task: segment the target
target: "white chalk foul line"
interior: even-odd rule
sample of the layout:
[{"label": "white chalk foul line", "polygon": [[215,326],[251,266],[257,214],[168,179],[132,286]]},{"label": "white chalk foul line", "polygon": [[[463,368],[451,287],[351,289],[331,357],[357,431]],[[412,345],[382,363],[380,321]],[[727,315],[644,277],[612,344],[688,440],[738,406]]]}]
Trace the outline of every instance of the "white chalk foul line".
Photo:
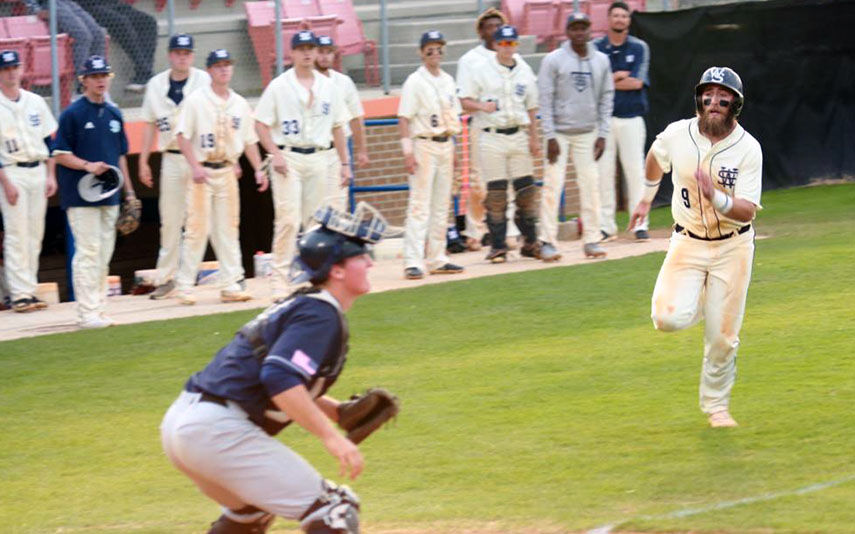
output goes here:
[{"label": "white chalk foul line", "polygon": [[616,528],[632,521],[643,520],[676,519],[743,505],[773,500],[779,498],[806,494],[841,485],[855,480],[855,474],[830,481],[814,484],[793,490],[771,493],[730,501],[726,501],[703,507],[685,509],[658,515],[641,515],[617,522],[601,526],[587,531],[587,534],[609,534]]}]

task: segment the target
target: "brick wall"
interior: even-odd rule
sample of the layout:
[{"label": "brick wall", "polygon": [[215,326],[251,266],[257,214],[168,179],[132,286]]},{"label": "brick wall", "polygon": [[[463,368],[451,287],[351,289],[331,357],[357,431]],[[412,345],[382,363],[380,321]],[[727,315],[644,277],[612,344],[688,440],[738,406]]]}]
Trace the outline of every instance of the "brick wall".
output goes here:
[{"label": "brick wall", "polygon": [[[355,170],[355,186],[404,185],[408,182],[399,141],[397,125],[366,126],[369,156],[372,162],[368,168]],[[391,225],[403,225],[406,213],[407,199],[407,191],[395,191],[393,192],[375,192],[357,193],[355,200],[368,202],[380,210]],[[573,166],[571,161],[567,168],[567,179],[565,183],[566,215],[578,213],[578,193]],[[459,137],[456,149],[461,166],[467,165],[463,153],[464,144]],[[542,181],[543,165],[543,157],[535,160],[535,178]],[[465,212],[465,187],[460,204],[461,210]],[[457,180],[461,179],[462,168],[455,170]]]}]

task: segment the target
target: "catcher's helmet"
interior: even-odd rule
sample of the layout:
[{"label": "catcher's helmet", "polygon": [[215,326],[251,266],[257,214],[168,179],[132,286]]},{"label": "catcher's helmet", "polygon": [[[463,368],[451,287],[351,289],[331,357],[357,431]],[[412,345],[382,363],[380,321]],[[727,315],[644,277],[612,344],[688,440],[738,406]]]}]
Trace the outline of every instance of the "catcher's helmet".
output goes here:
[{"label": "catcher's helmet", "polygon": [[744,102],[743,85],[741,79],[737,73],[728,67],[709,67],[702,75],[699,82],[695,88],[695,94],[696,108],[699,113],[703,110],[701,99],[701,95],[707,85],[719,85],[731,91],[735,94],[735,100],[733,104],[734,117],[740,114]]},{"label": "catcher's helmet", "polygon": [[329,206],[319,209],[313,217],[321,224],[303,235],[297,242],[298,253],[293,261],[291,278],[293,283],[310,282],[318,285],[326,280],[332,266],[347,258],[364,254],[369,252],[369,245],[381,240],[386,229],[386,221],[376,210],[365,203],[359,203],[353,214],[341,212]]}]

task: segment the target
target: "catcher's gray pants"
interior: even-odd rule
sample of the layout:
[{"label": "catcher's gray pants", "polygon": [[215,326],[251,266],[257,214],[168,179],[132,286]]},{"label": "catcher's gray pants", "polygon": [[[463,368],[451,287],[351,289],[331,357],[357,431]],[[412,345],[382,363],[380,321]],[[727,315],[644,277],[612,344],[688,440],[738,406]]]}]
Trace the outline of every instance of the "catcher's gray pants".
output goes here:
[{"label": "catcher's gray pants", "polygon": [[235,403],[229,400],[227,407],[208,402],[200,402],[200,394],[183,391],[168,410],[161,424],[162,445],[170,461],[190,478],[209,497],[223,506],[225,513],[251,505],[270,513],[290,519],[298,519],[323,492],[322,478],[313,467],[300,456],[250,421],[245,412]]}]

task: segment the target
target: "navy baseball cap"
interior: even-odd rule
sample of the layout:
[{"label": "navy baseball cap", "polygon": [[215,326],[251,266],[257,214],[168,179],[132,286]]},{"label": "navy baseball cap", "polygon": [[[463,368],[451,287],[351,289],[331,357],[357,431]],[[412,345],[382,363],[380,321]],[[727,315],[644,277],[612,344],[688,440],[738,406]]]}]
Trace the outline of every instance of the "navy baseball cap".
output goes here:
[{"label": "navy baseball cap", "polygon": [[431,30],[422,34],[420,41],[420,48],[422,48],[428,44],[434,43],[447,44],[442,33],[436,30]]},{"label": "navy baseball cap", "polygon": [[168,50],[185,50],[194,51],[194,42],[193,37],[187,34],[176,34],[170,38],[169,43]]},{"label": "navy baseball cap", "polygon": [[21,64],[19,55],[16,51],[12,50],[3,50],[0,54],[0,68],[19,66]]},{"label": "navy baseball cap", "polygon": [[320,47],[335,47],[335,43],[331,37],[323,35],[317,37],[317,45]]},{"label": "navy baseball cap", "polygon": [[85,76],[97,74],[112,74],[112,70],[108,62],[103,56],[93,55],[86,59],[84,63],[81,71],[78,75]]},{"label": "navy baseball cap", "polygon": [[590,26],[591,22],[590,18],[585,13],[579,12],[574,12],[569,15],[565,24],[565,28],[569,28],[572,24],[581,23]]},{"label": "navy baseball cap", "polygon": [[318,39],[312,31],[308,30],[304,30],[296,33],[292,36],[291,43],[291,48],[296,48],[299,46],[303,46],[307,45],[312,46],[318,46]]},{"label": "navy baseball cap", "polygon": [[206,67],[210,67],[217,63],[227,61],[231,63],[233,59],[227,49],[217,49],[210,52],[207,58],[206,63]]},{"label": "navy baseball cap", "polygon": [[519,35],[517,30],[514,26],[508,25],[504,25],[497,29],[493,36],[494,41],[498,42],[505,41],[519,41]]}]

